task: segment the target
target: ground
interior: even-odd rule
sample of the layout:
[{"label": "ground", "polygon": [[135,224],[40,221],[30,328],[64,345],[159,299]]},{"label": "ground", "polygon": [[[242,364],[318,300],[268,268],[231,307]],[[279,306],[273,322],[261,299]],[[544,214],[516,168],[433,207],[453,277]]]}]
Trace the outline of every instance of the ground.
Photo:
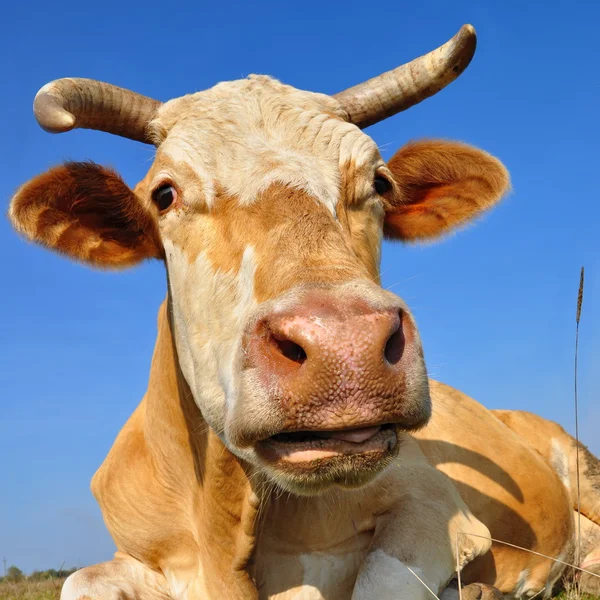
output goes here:
[{"label": "ground", "polygon": [[[36,582],[34,583],[25,581],[20,583],[0,583],[0,600],[59,600],[61,587],[64,580],[51,580],[53,581]],[[600,597],[582,596],[580,599],[575,595],[562,594],[556,597],[556,600],[600,600]]]},{"label": "ground", "polygon": [[59,600],[61,587],[64,580],[49,580],[41,582],[29,582],[25,581],[18,583],[0,583],[0,600]]}]

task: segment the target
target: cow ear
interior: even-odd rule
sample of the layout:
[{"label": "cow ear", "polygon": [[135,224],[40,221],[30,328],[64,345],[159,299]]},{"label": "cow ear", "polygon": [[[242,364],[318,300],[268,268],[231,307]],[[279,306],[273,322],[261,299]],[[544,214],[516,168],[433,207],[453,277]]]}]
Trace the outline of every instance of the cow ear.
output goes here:
[{"label": "cow ear", "polygon": [[433,239],[465,224],[498,202],[510,187],[509,175],[502,163],[490,155],[480,150],[464,144],[442,141],[423,141],[409,143],[397,152],[388,165],[398,187],[386,208],[384,231],[388,238],[412,241]]},{"label": "cow ear", "polygon": [[91,162],[70,162],[52,169],[34,178],[19,189],[12,199],[9,211],[9,217],[14,227],[32,241],[91,265],[103,268],[122,268],[134,265],[147,258],[162,257],[162,249],[155,220],[150,212],[116,172]]}]

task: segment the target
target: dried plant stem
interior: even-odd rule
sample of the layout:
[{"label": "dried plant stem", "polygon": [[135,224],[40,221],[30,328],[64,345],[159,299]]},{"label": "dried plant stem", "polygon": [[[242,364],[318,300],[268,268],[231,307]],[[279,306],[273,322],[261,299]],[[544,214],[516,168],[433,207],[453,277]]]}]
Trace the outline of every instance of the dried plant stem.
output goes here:
[{"label": "dried plant stem", "polygon": [[[574,365],[574,399],[575,421],[576,457],[576,475],[577,497],[577,525],[576,558],[577,564],[581,564],[581,537],[580,482],[580,453],[579,430],[578,407],[578,351],[579,329],[584,290],[584,267],[582,266],[580,274],[580,280],[578,292],[576,318],[576,331],[575,342]],[[581,596],[581,585],[579,579],[576,584],[576,594],[579,599]]]},{"label": "dried plant stem", "polygon": [[462,532],[457,532],[455,541],[456,547],[456,555],[457,567],[456,565],[457,576],[458,590],[459,600],[462,600],[462,587],[461,574],[460,561],[459,546],[458,537]]},{"label": "dried plant stem", "polygon": [[575,354],[574,357],[574,397],[575,419],[576,458],[576,474],[577,496],[577,511],[578,517],[577,530],[577,540],[576,561],[579,565],[581,561],[581,522],[580,499],[580,454],[579,431],[578,408],[578,389],[577,385],[578,381],[578,350],[579,328],[584,290],[584,268],[582,265],[580,276],[580,280],[578,292],[576,319]]},{"label": "dried plant stem", "polygon": [[417,575],[413,569],[408,566],[407,567],[407,568],[423,586],[429,591],[432,596],[438,600],[440,600],[438,596],[433,591],[423,580],[419,575]]}]

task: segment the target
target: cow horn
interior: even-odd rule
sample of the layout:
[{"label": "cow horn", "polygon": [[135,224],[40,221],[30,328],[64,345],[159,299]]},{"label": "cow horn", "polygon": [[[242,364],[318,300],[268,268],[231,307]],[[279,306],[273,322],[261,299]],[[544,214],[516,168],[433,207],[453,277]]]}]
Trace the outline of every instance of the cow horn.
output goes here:
[{"label": "cow horn", "polygon": [[423,56],[380,75],[334,95],[348,114],[350,121],[362,129],[372,125],[412,106],[437,93],[460,75],[470,63],[476,49],[476,35],[474,27],[470,25],[463,25],[459,32],[445,44]]},{"label": "cow horn", "polygon": [[147,134],[147,127],[161,103],[145,96],[104,82],[82,78],[64,78],[50,82],[41,88],[34,99],[34,113],[38,122],[43,129],[52,133],[60,133],[77,128],[96,129],[146,143],[152,143]]}]

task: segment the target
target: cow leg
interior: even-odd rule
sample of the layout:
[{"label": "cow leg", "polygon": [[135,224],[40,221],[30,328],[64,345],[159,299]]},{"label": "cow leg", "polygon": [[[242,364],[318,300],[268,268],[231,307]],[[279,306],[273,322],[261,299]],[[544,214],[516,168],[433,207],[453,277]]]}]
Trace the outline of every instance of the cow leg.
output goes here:
[{"label": "cow leg", "polygon": [[61,592],[61,600],[171,600],[166,580],[160,573],[152,570],[133,558],[117,553],[116,558],[110,561],[81,569],[77,571],[67,578]]},{"label": "cow leg", "polygon": [[[491,545],[489,530],[469,510],[448,478],[428,464],[400,464],[396,484],[401,493],[393,510],[379,517],[376,522],[374,537],[369,551],[359,571],[351,600],[403,600],[428,600],[432,597],[428,587],[437,595],[456,574],[457,561],[461,569],[474,558],[486,553]],[[462,535],[471,533],[475,536]],[[458,547],[458,562],[456,553]]]},{"label": "cow leg", "polygon": [[595,597],[600,595],[600,548],[597,549],[587,554],[582,561],[580,567],[592,573],[581,572],[580,575],[579,585],[582,592]]},{"label": "cow leg", "polygon": [[[581,517],[581,553],[582,559],[579,566],[596,575],[596,576],[589,573],[579,572],[576,576],[579,580],[579,586],[582,592],[595,596],[600,595],[600,526],[588,519],[583,514]],[[575,514],[575,521],[577,525],[577,514]]]}]

